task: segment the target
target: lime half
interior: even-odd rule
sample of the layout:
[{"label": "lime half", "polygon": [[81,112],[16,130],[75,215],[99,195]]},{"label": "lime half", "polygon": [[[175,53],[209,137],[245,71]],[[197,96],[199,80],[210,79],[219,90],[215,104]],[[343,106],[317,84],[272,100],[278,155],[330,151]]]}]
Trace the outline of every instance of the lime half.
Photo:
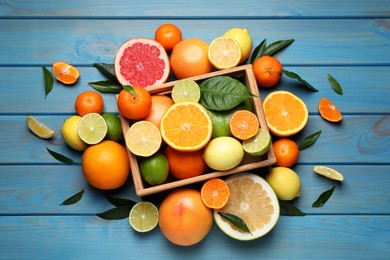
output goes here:
[{"label": "lime half", "polygon": [[263,155],[264,154],[269,150],[271,143],[272,138],[268,131],[262,128],[259,128],[259,130],[255,136],[246,140],[243,141],[243,147],[244,151],[250,155],[255,156]]},{"label": "lime half", "polygon": [[198,102],[200,99],[200,88],[198,84],[193,80],[187,79],[182,79],[184,80],[180,80],[173,86],[171,96],[175,103],[186,101]]},{"label": "lime half", "polygon": [[342,181],[344,180],[344,176],[340,173],[337,171],[329,167],[323,166],[314,166],[314,171],[318,174],[327,177],[327,178],[335,180]]},{"label": "lime half", "polygon": [[78,133],[81,140],[82,140],[86,143],[91,145],[96,144],[102,141],[105,137],[107,133],[107,125],[104,119],[100,114],[94,113],[90,113],[85,115],[81,118],[81,119],[78,125]]},{"label": "lime half", "polygon": [[152,203],[150,202],[144,202],[142,201],[133,206],[130,212],[129,217],[129,222],[132,227],[138,232],[146,232],[150,231],[156,227],[158,223],[158,210],[156,206]]},{"label": "lime half", "polygon": [[55,132],[38,120],[31,116],[27,116],[26,118],[26,122],[29,129],[37,136],[43,139],[48,139],[53,137],[55,133]]}]

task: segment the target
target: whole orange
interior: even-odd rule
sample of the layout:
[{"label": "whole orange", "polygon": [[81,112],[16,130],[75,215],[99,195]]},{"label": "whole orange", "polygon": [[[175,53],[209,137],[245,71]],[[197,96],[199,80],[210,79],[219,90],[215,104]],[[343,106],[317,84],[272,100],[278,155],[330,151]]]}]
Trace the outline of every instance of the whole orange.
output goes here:
[{"label": "whole orange", "polygon": [[211,72],[214,69],[208,58],[208,49],[209,45],[204,41],[200,39],[196,38],[189,38],[182,41],[175,45],[172,51],[170,59],[170,65],[173,72],[177,79],[181,79],[185,78],[199,75]]},{"label": "whole orange", "polygon": [[85,178],[91,185],[99,189],[105,190],[116,189],[123,185],[127,180],[130,170],[130,165],[126,150],[123,146],[116,142],[108,140],[89,147],[84,152],[82,158],[82,171]]},{"label": "whole orange", "polygon": [[151,95],[148,91],[141,87],[136,86],[132,86],[130,89],[132,88],[131,92],[126,89],[121,90],[118,96],[117,104],[119,112],[123,116],[128,119],[134,120],[138,120],[146,117],[150,113],[152,105]]},{"label": "whole orange", "polygon": [[170,241],[175,244],[183,246],[189,246],[200,242],[207,235],[211,228],[213,221],[212,213],[211,209],[207,208],[202,201],[200,191],[190,188],[181,188],[169,193],[165,199],[163,200],[159,209],[159,224],[162,234]]},{"label": "whole orange", "polygon": [[171,174],[175,177],[179,179],[184,179],[193,177],[198,176],[202,174],[206,171],[207,167],[205,162],[202,157],[202,151],[200,150],[192,152],[187,152],[179,151],[174,149],[169,146],[168,145],[165,151],[165,155],[167,158],[169,166],[169,170]]},{"label": "whole orange", "polygon": [[270,87],[274,86],[279,83],[280,79],[281,81],[283,67],[279,61],[279,60],[271,56],[262,56],[253,63],[253,69],[257,84],[263,87]]},{"label": "whole orange", "polygon": [[297,144],[297,143],[290,139],[286,138],[281,138],[273,143],[273,148],[276,159],[276,165],[279,166],[286,167],[290,167],[294,165],[297,161],[299,156],[299,148]]},{"label": "whole orange", "polygon": [[96,113],[101,114],[103,111],[104,104],[103,97],[98,92],[92,91],[86,91],[78,95],[75,101],[75,110],[77,111],[78,115],[83,116],[89,113]]},{"label": "whole orange", "polygon": [[172,50],[176,44],[180,42],[182,39],[182,33],[181,31],[176,25],[172,24],[164,24],[159,27],[158,28],[155,33],[155,40],[158,42],[168,51]]},{"label": "whole orange", "polygon": [[170,97],[163,95],[155,94],[157,95],[152,95],[151,98],[152,103],[151,110],[147,117],[143,119],[152,123],[157,127],[160,129],[160,125],[161,119],[163,115],[168,108],[174,104],[174,101]]}]

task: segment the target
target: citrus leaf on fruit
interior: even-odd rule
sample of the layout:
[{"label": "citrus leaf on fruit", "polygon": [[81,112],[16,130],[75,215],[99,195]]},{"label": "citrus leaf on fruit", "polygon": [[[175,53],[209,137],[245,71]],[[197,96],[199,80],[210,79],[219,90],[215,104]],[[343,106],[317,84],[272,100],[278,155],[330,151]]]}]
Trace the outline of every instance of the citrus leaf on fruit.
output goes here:
[{"label": "citrus leaf on fruit", "polygon": [[341,95],[343,95],[343,91],[338,81],[328,73],[328,75],[327,73],[329,83],[334,91],[338,94]]},{"label": "citrus leaf on fruit", "polygon": [[274,42],[267,46],[266,51],[264,55],[267,56],[271,56],[278,52],[279,51],[283,49],[295,41],[294,39],[290,39],[288,40],[281,40]]},{"label": "citrus leaf on fruit", "polygon": [[105,195],[107,200],[113,205],[118,207],[123,206],[129,206],[131,207],[135,205],[136,203],[137,202],[128,199],[113,197],[114,196]]},{"label": "citrus leaf on fruit", "polygon": [[81,191],[77,193],[74,195],[73,195],[65,200],[60,204],[61,206],[66,205],[71,205],[76,203],[81,200],[82,196],[83,198],[84,190],[81,190]]},{"label": "citrus leaf on fruit", "polygon": [[266,39],[264,39],[254,50],[251,57],[250,62],[252,64],[258,59],[264,55],[266,51]]},{"label": "citrus leaf on fruit", "polygon": [[124,89],[134,96],[134,98],[136,97],[136,93],[134,89],[131,85],[124,85],[123,88]]},{"label": "citrus leaf on fruit", "polygon": [[332,187],[332,188],[322,193],[318,198],[312,205],[312,207],[322,207],[328,200],[332,195],[334,190],[335,190],[335,186]]},{"label": "citrus leaf on fruit", "polygon": [[321,130],[308,136],[299,144],[299,150],[302,150],[310,146],[315,143],[317,139],[318,139],[322,132]]},{"label": "citrus leaf on fruit", "polygon": [[73,160],[67,157],[56,152],[51,150],[48,148],[46,148],[49,153],[57,160],[63,163],[70,164],[76,163]]},{"label": "citrus leaf on fruit", "polygon": [[228,76],[217,76],[206,80],[201,83],[200,86],[201,93],[200,104],[206,108],[211,110],[222,111],[231,109],[235,107],[248,98],[255,96],[239,81]]},{"label": "citrus leaf on fruit", "polygon": [[236,227],[248,233],[251,233],[245,222],[239,217],[235,215],[227,213],[219,212],[217,213],[220,215]]},{"label": "citrus leaf on fruit", "polygon": [[115,73],[114,64],[100,63],[93,63],[94,66],[104,75],[109,79],[116,81],[117,81],[116,75]]},{"label": "citrus leaf on fruit", "polygon": [[280,210],[280,214],[286,216],[304,216],[307,215],[296,207],[290,202],[282,200],[279,200]]},{"label": "citrus leaf on fruit", "polygon": [[93,88],[98,91],[104,93],[118,93],[124,88],[116,81],[111,80],[107,80],[105,81],[89,82],[88,84]]},{"label": "citrus leaf on fruit", "polygon": [[318,92],[318,89],[315,88],[305,80],[303,79],[297,74],[293,72],[285,70],[282,70],[282,73],[288,77],[294,79],[298,80],[300,82],[309,89],[315,92]]},{"label": "citrus leaf on fruit", "polygon": [[99,217],[103,219],[110,220],[124,219],[129,217],[130,209],[131,211],[132,206],[119,206],[121,207],[116,207],[101,213],[95,214]]},{"label": "citrus leaf on fruit", "polygon": [[43,73],[44,77],[45,87],[45,99],[47,96],[51,91],[53,87],[54,81],[52,74],[46,67],[42,66]]}]

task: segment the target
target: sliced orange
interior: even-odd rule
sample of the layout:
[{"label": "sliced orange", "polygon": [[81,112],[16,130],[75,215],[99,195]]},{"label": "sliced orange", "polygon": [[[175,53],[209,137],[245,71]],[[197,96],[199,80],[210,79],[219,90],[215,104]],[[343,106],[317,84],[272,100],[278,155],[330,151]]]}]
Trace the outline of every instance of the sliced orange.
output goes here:
[{"label": "sliced orange", "polygon": [[332,122],[338,122],[342,120],[342,116],[340,112],[337,108],[330,100],[325,97],[324,97],[319,101],[318,108],[318,109],[322,117],[326,120]]},{"label": "sliced orange", "polygon": [[209,180],[204,183],[201,189],[201,197],[203,202],[208,208],[215,209],[220,209],[224,207],[227,203],[229,199],[230,195],[230,191],[228,186],[226,182],[223,180],[219,178],[214,178]]},{"label": "sliced orange", "polygon": [[240,110],[235,112],[234,113],[229,122],[230,130],[233,136],[241,140],[246,140],[256,135],[259,129],[259,122],[257,117],[254,113],[247,110]]},{"label": "sliced orange", "polygon": [[78,80],[79,76],[79,72],[76,68],[69,64],[64,62],[57,62],[52,65],[52,71],[54,75],[55,78],[59,81],[65,84],[73,84]]},{"label": "sliced orange", "polygon": [[278,136],[285,137],[293,135],[297,133],[303,129],[306,125],[308,120],[308,110],[306,104],[298,97],[290,92],[286,91],[274,91],[267,95],[263,102],[264,113],[265,113],[267,124],[272,134]]},{"label": "sliced orange", "polygon": [[212,121],[206,109],[198,103],[194,102],[179,102],[168,108],[161,120],[160,127],[162,138],[168,145],[177,150],[182,151],[197,151],[204,147],[210,139],[212,134]]}]

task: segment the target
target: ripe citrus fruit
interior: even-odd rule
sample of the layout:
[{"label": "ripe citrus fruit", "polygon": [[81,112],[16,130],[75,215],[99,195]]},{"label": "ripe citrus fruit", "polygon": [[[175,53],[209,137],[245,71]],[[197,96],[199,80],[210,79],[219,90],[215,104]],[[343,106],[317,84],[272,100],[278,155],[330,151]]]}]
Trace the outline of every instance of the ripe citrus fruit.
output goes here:
[{"label": "ripe citrus fruit", "polygon": [[82,117],[75,115],[65,119],[61,130],[62,136],[66,144],[72,148],[79,151],[83,151],[89,146],[79,137],[78,130],[78,126],[80,121]]},{"label": "ripe citrus fruit", "polygon": [[264,87],[271,87],[276,85],[281,80],[283,67],[282,66],[280,62],[275,58],[271,56],[262,56],[253,63],[253,71],[258,85]]},{"label": "ripe citrus fruit", "polygon": [[243,141],[242,145],[245,152],[249,154],[249,155],[256,156],[262,155],[268,152],[272,142],[272,140],[271,136],[268,131],[263,128],[259,128],[257,133],[255,136]]},{"label": "ripe citrus fruit", "polygon": [[281,138],[273,143],[273,148],[276,159],[276,166],[289,167],[293,166],[297,161],[299,156],[299,149],[297,143],[290,139],[286,138]]},{"label": "ripe citrus fruit", "polygon": [[320,115],[326,120],[332,122],[339,122],[342,120],[342,116],[340,112],[337,108],[330,100],[325,97],[324,97],[319,101],[318,108]]},{"label": "ripe citrus fruit", "polygon": [[210,43],[208,51],[208,58],[214,67],[218,69],[225,69],[234,67],[238,65],[241,59],[241,51],[240,47],[238,43],[234,38],[226,36],[222,36],[216,38]]},{"label": "ripe citrus fruit", "polygon": [[340,173],[334,169],[329,167],[323,166],[314,166],[314,172],[315,172],[320,175],[324,176],[330,179],[341,181],[343,181],[344,180],[344,176]]},{"label": "ripe citrus fruit", "polygon": [[149,184],[152,185],[157,185],[161,184],[167,179],[169,172],[169,166],[168,161],[166,157],[163,153],[159,152],[156,153],[148,157],[141,157],[139,160],[139,167],[142,178]]},{"label": "ripe citrus fruit", "polygon": [[117,50],[114,63],[115,73],[118,80],[122,85],[127,85],[145,87],[164,83],[168,78],[170,71],[169,61],[168,56],[163,46],[155,40],[143,38],[134,38],[127,41]]},{"label": "ripe citrus fruit", "polygon": [[104,101],[102,95],[95,91],[85,91],[77,96],[74,106],[76,111],[78,115],[83,116],[89,113],[96,113],[101,114],[103,111],[104,105]]},{"label": "ripe citrus fruit", "polygon": [[152,123],[158,128],[160,129],[160,126],[161,118],[168,108],[174,104],[174,102],[170,97],[163,95],[156,94],[151,96],[151,101],[152,103],[150,113],[142,120],[148,121]]},{"label": "ripe citrus fruit", "polygon": [[96,144],[102,141],[105,137],[107,133],[107,125],[103,117],[100,115],[96,113],[89,113],[82,117],[78,125],[78,133],[81,139],[82,140],[86,143],[91,145]]},{"label": "ripe citrus fruit", "polygon": [[169,165],[169,171],[175,178],[180,179],[185,179],[190,178],[201,175],[206,171],[207,167],[206,163],[203,159],[201,150],[189,152],[180,151],[176,150],[169,146],[165,150],[165,154],[167,158]]},{"label": "ripe citrus fruit", "polygon": [[241,53],[241,58],[239,63],[241,63],[247,59],[249,57],[252,50],[252,39],[248,31],[248,29],[244,28],[233,28],[225,32],[223,36],[227,36],[231,37],[236,40],[240,47]]},{"label": "ripe citrus fruit", "polygon": [[[252,173],[240,173],[229,177],[225,180],[230,190],[230,196],[226,205],[221,210],[214,210],[214,218],[217,225],[224,233],[233,238],[240,240],[252,240],[263,236],[273,229],[278,220],[280,211],[278,199],[270,185],[261,177]],[[245,232],[240,230],[218,214],[220,212],[232,214],[242,219],[249,229],[250,233]]]},{"label": "ripe citrus fruit", "polygon": [[184,151],[194,151],[199,150],[205,146],[210,140],[212,133],[212,121],[205,108],[198,103],[192,102],[180,102],[170,106],[162,118],[160,128],[162,137],[167,144],[177,150]]},{"label": "ripe citrus fruit", "polygon": [[189,79],[184,79],[177,81],[177,83],[173,86],[171,94],[171,96],[175,103],[186,101],[198,102],[200,99],[201,94],[199,85],[193,80]]},{"label": "ripe citrus fruit", "polygon": [[130,126],[126,134],[125,139],[126,145],[129,150],[135,155],[140,156],[147,157],[152,155],[158,151],[161,147],[162,141],[161,135],[159,130],[153,123],[146,121],[138,121]]},{"label": "ripe citrus fruit", "polygon": [[77,81],[80,75],[78,70],[76,68],[69,64],[65,62],[55,62],[52,66],[52,71],[56,79],[61,82],[68,85],[73,84]]},{"label": "ripe citrus fruit", "polygon": [[31,116],[27,116],[26,119],[26,123],[29,129],[37,136],[43,139],[49,139],[53,137],[55,133],[55,132],[41,122],[35,118]]},{"label": "ripe citrus fruit", "polygon": [[130,211],[129,216],[129,222],[132,227],[138,232],[148,232],[154,229],[158,224],[158,209],[153,203],[149,202],[142,201],[135,204]]},{"label": "ripe citrus fruit", "polygon": [[177,79],[183,79],[189,77],[197,76],[203,74],[211,72],[214,69],[208,58],[208,49],[209,45],[204,41],[200,39],[196,38],[191,38],[180,41],[173,49],[170,58],[170,65],[173,72]]},{"label": "ripe citrus fruit", "polygon": [[259,122],[257,117],[254,113],[247,110],[237,110],[239,111],[234,112],[229,122],[230,130],[233,136],[241,140],[246,140],[256,135],[259,129]]},{"label": "ripe citrus fruit", "polygon": [[274,91],[267,95],[263,102],[264,113],[265,113],[267,123],[271,133],[277,136],[285,137],[293,135],[297,133],[303,129],[307,123],[308,119],[308,110],[305,103],[301,99],[290,92],[286,91]]},{"label": "ripe citrus fruit", "polygon": [[213,221],[211,209],[207,208],[202,201],[200,192],[194,189],[188,188],[182,188],[173,191],[167,195],[167,197],[163,200],[159,209],[159,226],[163,235],[170,241],[175,244],[183,246],[189,246],[200,242],[207,235],[211,228]]},{"label": "ripe citrus fruit", "polygon": [[105,190],[116,189],[123,185],[127,180],[130,170],[130,165],[126,150],[123,146],[116,142],[108,140],[106,140],[98,144],[90,146],[84,151],[82,159],[82,172],[87,181],[93,186],[99,189]]},{"label": "ripe citrus fruit", "polygon": [[176,25],[172,24],[164,24],[157,28],[157,29],[155,33],[155,40],[161,44],[165,49],[167,51],[171,51],[175,45],[181,41],[182,39],[182,33],[181,31]]},{"label": "ripe citrus fruit", "polygon": [[123,140],[123,131],[121,125],[120,118],[116,115],[112,113],[103,113],[102,116],[106,123],[107,127],[107,133],[105,138],[108,140],[116,141],[118,142],[122,140]]},{"label": "ripe citrus fruit", "polygon": [[150,113],[152,106],[152,101],[151,96],[149,92],[143,88],[138,86],[131,86],[130,91],[126,89],[121,90],[118,96],[117,102],[118,110],[122,116],[128,119],[135,120],[139,120],[146,117]]},{"label": "ripe citrus fruit", "polygon": [[293,199],[301,195],[300,188],[301,184],[300,179],[296,172],[289,168],[285,167],[275,167],[267,174],[266,179],[273,189],[280,200],[284,200],[288,201]]},{"label": "ripe citrus fruit", "polygon": [[208,166],[213,169],[220,171],[224,171],[232,169],[241,163],[244,155],[244,151],[241,143],[235,138],[226,136],[221,136],[223,137],[218,137],[211,140],[207,145],[204,150],[203,158]]},{"label": "ripe citrus fruit", "polygon": [[214,178],[207,181],[202,185],[201,192],[201,197],[203,202],[208,208],[215,209],[220,209],[226,205],[230,196],[230,191],[228,186],[227,183],[223,180],[219,178]]}]

